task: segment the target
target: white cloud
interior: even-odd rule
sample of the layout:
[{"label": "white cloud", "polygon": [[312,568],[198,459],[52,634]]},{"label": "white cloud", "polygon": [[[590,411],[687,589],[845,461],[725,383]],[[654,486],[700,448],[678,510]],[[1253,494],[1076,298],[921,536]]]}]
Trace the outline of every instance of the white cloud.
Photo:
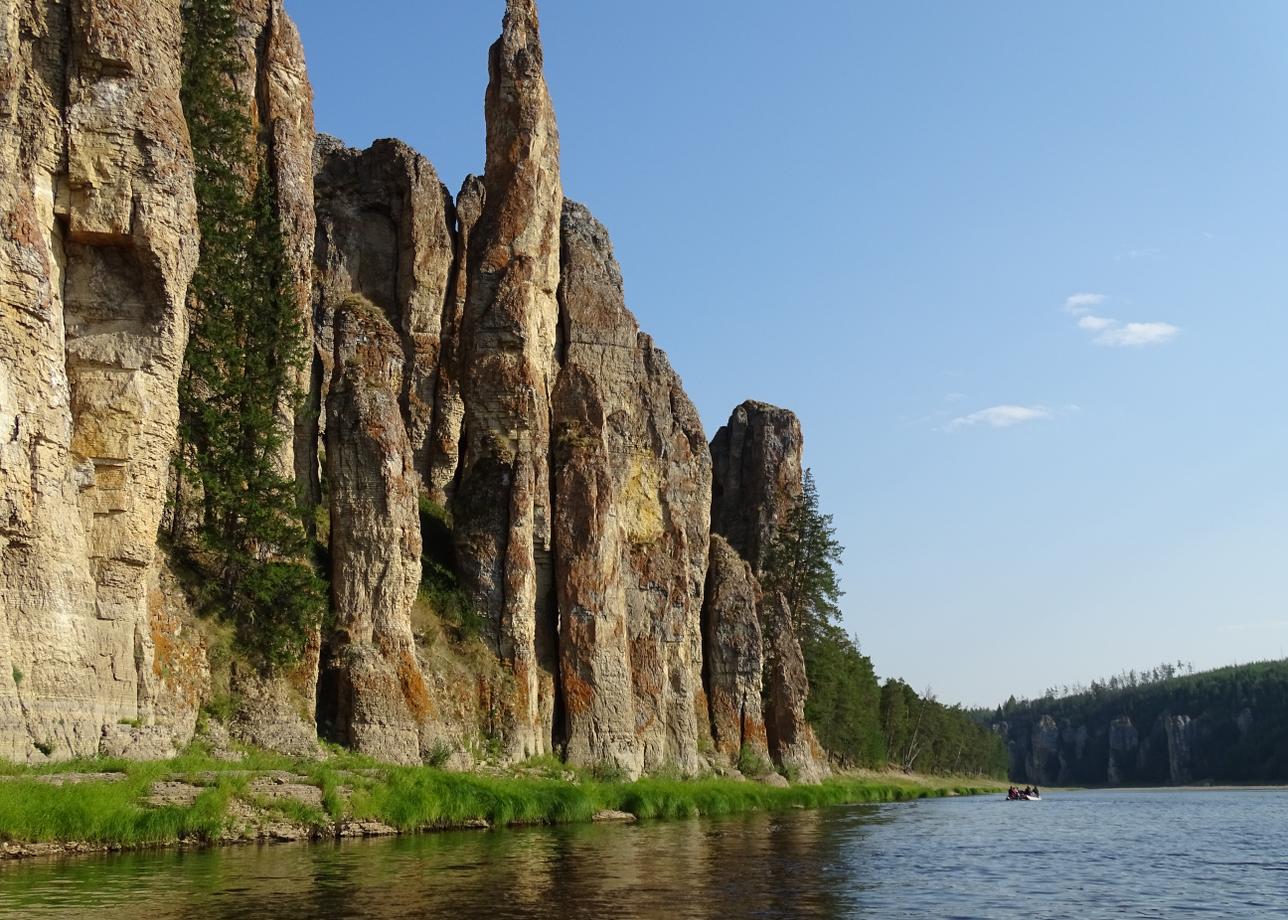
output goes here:
[{"label": "white cloud", "polygon": [[1101,331],[1094,341],[1099,345],[1111,347],[1140,347],[1165,343],[1176,337],[1180,331],[1178,327],[1164,322],[1152,322],[1144,323],[1131,322],[1124,324],[1115,323]]},{"label": "white cloud", "polygon": [[1094,293],[1075,293],[1067,298],[1063,308],[1068,312],[1078,315],[1088,312],[1091,308],[1102,304],[1106,299],[1105,295]]},{"label": "white cloud", "polygon": [[950,431],[982,425],[992,428],[1006,428],[1038,420],[1048,419],[1053,416],[1049,410],[1041,406],[1030,407],[1013,405],[1000,405],[981,410],[952,420],[946,428]]},{"label": "white cloud", "polygon": [[1090,315],[1085,315],[1080,318],[1078,324],[1080,329],[1093,332],[1101,332],[1115,325],[1115,321],[1107,318]]}]

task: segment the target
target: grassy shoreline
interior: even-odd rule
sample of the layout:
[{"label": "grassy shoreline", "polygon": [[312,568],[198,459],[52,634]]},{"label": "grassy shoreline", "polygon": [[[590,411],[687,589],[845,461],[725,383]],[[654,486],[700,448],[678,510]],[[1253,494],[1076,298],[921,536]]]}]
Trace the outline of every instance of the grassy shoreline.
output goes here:
[{"label": "grassy shoreline", "polygon": [[204,846],[268,840],[328,839],[417,833],[438,830],[614,820],[665,819],[990,793],[1006,788],[1000,781],[861,773],[840,775],[816,786],[776,786],[729,778],[688,779],[652,777],[630,782],[597,779],[590,772],[573,770],[551,757],[494,773],[452,773],[429,767],[389,766],[344,753],[322,761],[303,761],[255,752],[232,764],[196,751],[159,764],[94,759],[32,768],[0,763],[0,856],[12,858],[73,852],[96,852],[175,846]]}]

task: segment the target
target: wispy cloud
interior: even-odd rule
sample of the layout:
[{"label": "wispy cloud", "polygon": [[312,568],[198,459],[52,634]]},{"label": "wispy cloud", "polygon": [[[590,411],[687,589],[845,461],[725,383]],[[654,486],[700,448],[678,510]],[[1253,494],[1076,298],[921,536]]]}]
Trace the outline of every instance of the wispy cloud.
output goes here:
[{"label": "wispy cloud", "polygon": [[1100,332],[1114,325],[1115,321],[1107,318],[1091,315],[1085,315],[1079,319],[1078,326],[1083,330],[1095,332]]},{"label": "wispy cloud", "polygon": [[1096,344],[1111,347],[1141,347],[1162,344],[1174,339],[1180,332],[1179,327],[1165,322],[1149,322],[1145,323],[1131,322],[1123,324],[1113,322],[1102,330],[1094,340]]},{"label": "wispy cloud", "polygon": [[1081,315],[1089,312],[1092,308],[1101,304],[1106,300],[1105,295],[1094,293],[1075,293],[1067,298],[1064,305],[1065,310],[1075,315]]},{"label": "wispy cloud", "polygon": [[1049,409],[1041,406],[998,405],[953,419],[947,426],[947,431],[955,431],[970,427],[982,426],[996,429],[1007,428],[1039,420],[1049,419],[1053,416]]},{"label": "wispy cloud", "polygon": [[1108,347],[1141,347],[1163,344],[1175,338],[1181,332],[1178,326],[1164,322],[1123,322],[1116,319],[1093,314],[1092,309],[1105,303],[1109,299],[1106,295],[1095,293],[1077,293],[1067,297],[1062,309],[1078,317],[1078,327],[1084,331],[1093,334],[1093,343]]}]

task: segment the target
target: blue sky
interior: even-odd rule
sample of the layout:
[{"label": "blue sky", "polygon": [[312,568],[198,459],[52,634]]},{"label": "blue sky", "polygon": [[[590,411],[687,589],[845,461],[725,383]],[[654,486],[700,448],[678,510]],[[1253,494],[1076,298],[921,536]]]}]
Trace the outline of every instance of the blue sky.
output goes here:
[{"label": "blue sky", "polygon": [[[612,232],[632,309],[672,358],[711,433],[748,397],[794,408],[805,426],[808,460],[845,547],[845,620],[883,676],[900,676],[946,700],[978,705],[1178,658],[1205,667],[1288,654],[1288,61],[1288,4],[1273,0],[1068,3],[826,0],[658,0],[645,4],[541,0],[547,71],[561,128],[565,193],[589,205]],[[367,0],[360,15],[341,0],[287,0],[304,36],[320,129],[361,147],[378,137],[399,136],[430,157],[449,186],[482,167],[486,49],[498,32],[503,0]]]}]

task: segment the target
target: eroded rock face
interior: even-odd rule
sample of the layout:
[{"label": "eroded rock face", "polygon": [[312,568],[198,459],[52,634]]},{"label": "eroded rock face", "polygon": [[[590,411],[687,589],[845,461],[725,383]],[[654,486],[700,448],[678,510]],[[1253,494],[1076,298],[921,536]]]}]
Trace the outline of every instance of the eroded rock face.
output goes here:
[{"label": "eroded rock face", "polygon": [[1174,785],[1182,785],[1193,781],[1192,763],[1194,742],[1197,731],[1198,724],[1187,715],[1178,715],[1166,714],[1161,717],[1167,741],[1169,776],[1169,782]]},{"label": "eroded rock face", "polygon": [[571,763],[613,763],[633,775],[669,763],[688,773],[699,768],[698,736],[708,732],[702,683],[701,608],[706,573],[710,463],[700,419],[664,355],[642,334],[625,304],[621,277],[606,231],[583,206],[566,201],[563,213],[562,276],[559,292],[565,356],[552,401],[554,422],[555,568],[560,620],[559,644],[567,752]]},{"label": "eroded rock face", "polygon": [[86,0],[76,3],[7,4],[0,14],[0,40],[5,44],[0,73],[0,208],[5,226],[0,236],[0,603],[0,756],[20,761],[95,754],[105,728],[127,720],[157,721],[158,714],[140,676],[153,667],[156,651],[149,620],[149,585],[155,578],[155,545],[177,419],[177,384],[186,338],[185,292],[196,261],[192,155],[179,101],[181,28],[178,5],[166,0]]},{"label": "eroded rock face", "polygon": [[455,453],[447,457],[430,435],[435,423],[439,368],[453,280],[455,209],[450,196],[429,162],[402,142],[382,139],[365,151],[350,150],[332,138],[321,138],[316,149],[317,265],[314,297],[318,322],[316,341],[320,362],[319,399],[325,403],[331,382],[334,315],[347,298],[357,294],[381,309],[397,333],[404,358],[402,391],[395,394],[412,448],[420,489],[442,505],[455,471]]},{"label": "eroded rock face", "polygon": [[748,401],[736,408],[727,424],[718,431],[711,443],[713,467],[712,530],[726,537],[731,545],[750,562],[758,575],[775,528],[781,523],[801,490],[803,441],[800,423],[794,413],[765,403]]},{"label": "eroded rock face", "polygon": [[1055,719],[1049,715],[1043,715],[1032,728],[1026,764],[1026,773],[1030,781],[1044,785],[1050,785],[1056,783],[1063,767],[1063,760],[1060,750],[1060,728]]},{"label": "eroded rock face", "polygon": [[[754,576],[759,580],[766,551],[801,491],[803,439],[798,419],[790,411],[750,400],[735,409],[728,423],[718,431],[711,445],[713,465],[712,531],[724,538],[749,563]],[[775,761],[804,782],[817,782],[829,773],[825,755],[804,715],[809,688],[804,659],[785,597],[775,592],[764,595],[760,608],[760,624],[765,637],[769,697],[765,717],[770,750]]]},{"label": "eroded rock face", "polygon": [[1139,735],[1135,726],[1130,717],[1124,715],[1116,718],[1110,723],[1108,734],[1109,751],[1107,769],[1107,782],[1112,785],[1122,784],[1134,776],[1136,759],[1139,746]]},{"label": "eroded rock face", "polygon": [[559,232],[562,203],[557,126],[544,75],[538,22],[534,0],[508,0],[502,35],[489,52],[490,82],[486,97],[487,156],[484,205],[470,242],[467,304],[461,322],[464,414],[460,479],[453,500],[460,567],[470,594],[485,616],[498,655],[512,668],[517,688],[515,708],[504,744],[513,757],[540,754],[551,750],[555,700],[555,621],[552,573],[549,444],[550,395],[557,371]]},{"label": "eroded rock face", "polygon": [[768,656],[768,704],[766,712],[766,726],[770,749],[775,760],[800,782],[810,784],[818,783],[829,775],[825,756],[805,715],[805,705],[809,692],[805,663],[800,644],[792,629],[790,608],[782,594],[774,593],[764,598],[761,609],[761,619],[767,636]]},{"label": "eroded rock face", "polygon": [[758,610],[761,603],[760,590],[749,564],[718,534],[711,537],[710,559],[703,616],[705,686],[709,701],[711,728],[716,751],[732,761],[737,761],[744,745],[753,756],[768,760],[769,752],[762,703],[764,648]]},{"label": "eroded rock face", "polygon": [[420,761],[420,722],[429,712],[428,694],[417,662],[411,627],[411,610],[419,587],[421,538],[418,510],[418,483],[411,446],[400,414],[399,395],[403,390],[404,344],[381,310],[366,301],[351,296],[335,316],[335,370],[328,400],[327,472],[331,526],[332,596],[335,627],[325,671],[333,690],[337,737],[360,751],[386,761],[409,763]]}]

